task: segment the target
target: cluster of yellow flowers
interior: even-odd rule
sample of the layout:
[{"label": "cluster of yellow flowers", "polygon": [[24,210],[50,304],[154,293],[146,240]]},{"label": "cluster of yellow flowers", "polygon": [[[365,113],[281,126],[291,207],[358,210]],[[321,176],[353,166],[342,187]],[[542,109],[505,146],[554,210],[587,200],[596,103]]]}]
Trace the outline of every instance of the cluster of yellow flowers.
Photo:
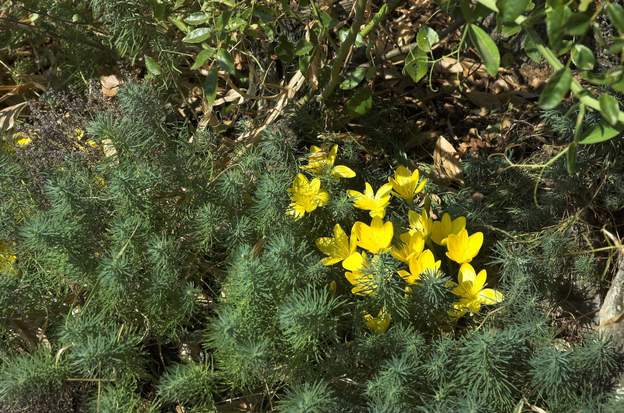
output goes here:
[{"label": "cluster of yellow flowers", "polygon": [[[425,207],[419,212],[410,209],[408,213],[409,226],[395,239],[395,229],[392,221],[383,221],[392,197],[398,197],[413,208],[415,199],[424,189],[428,180],[421,178],[418,170],[411,171],[406,166],[399,166],[392,177],[376,191],[367,182],[363,193],[353,190],[346,191],[356,208],[368,211],[371,218],[370,224],[359,221],[354,223],[348,235],[338,223],[333,227],[333,237],[323,237],[316,240],[317,247],[326,256],[321,262],[328,266],[340,263],[345,270],[345,277],[352,286],[352,293],[361,296],[375,295],[378,284],[370,270],[381,254],[389,254],[408,268],[398,270],[398,275],[405,281],[407,290],[418,282],[423,272],[440,270],[442,261],[435,258],[434,251],[446,250],[445,255],[451,261],[459,265],[457,282],[449,282],[448,286],[457,298],[449,315],[456,318],[478,312],[482,305],[496,304],[503,300],[502,292],[486,287],[487,274],[484,269],[477,273],[470,263],[479,253],[484,240],[481,231],[470,235],[466,229],[466,217],[453,218],[445,212],[440,220],[434,220]],[[318,175],[310,182],[300,173],[289,190],[292,202],[288,212],[299,219],[306,213],[326,204],[330,195],[321,189]],[[316,174],[329,171],[339,177],[352,177],[356,174],[345,166],[334,166],[337,149],[335,144],[327,154],[314,146],[307,165],[302,168]],[[376,317],[366,313],[364,318],[368,328],[377,333],[386,332],[391,320],[387,311],[382,308]]]},{"label": "cluster of yellow flowers", "polygon": [[319,147],[313,145],[310,149],[307,165],[300,167],[314,177],[310,180],[302,173],[297,174],[292,185],[288,190],[291,200],[287,213],[297,219],[302,218],[305,214],[313,211],[319,207],[326,205],[329,201],[329,193],[321,188],[321,181],[319,177],[328,174],[335,178],[352,178],[356,176],[355,172],[346,166],[342,165],[334,165],[337,155],[338,145],[333,145],[329,151],[325,151]]},{"label": "cluster of yellow flowers", "polygon": [[14,264],[17,258],[13,251],[9,242],[0,239],[0,273],[9,274],[13,274],[15,271]]}]

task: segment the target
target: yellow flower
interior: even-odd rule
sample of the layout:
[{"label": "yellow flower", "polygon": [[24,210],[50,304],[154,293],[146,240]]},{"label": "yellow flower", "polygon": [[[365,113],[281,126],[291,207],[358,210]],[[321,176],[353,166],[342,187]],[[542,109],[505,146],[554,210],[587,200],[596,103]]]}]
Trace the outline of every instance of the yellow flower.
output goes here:
[{"label": "yellow flower", "polygon": [[425,250],[420,255],[412,257],[409,262],[409,271],[401,270],[397,273],[409,284],[413,284],[420,279],[421,274],[427,270],[436,270],[440,268],[441,262],[440,260],[436,261],[434,256],[431,250]]},{"label": "yellow flower", "polygon": [[14,268],[14,264],[17,258],[12,249],[10,245],[7,241],[0,240],[0,273],[12,274],[15,270]]},{"label": "yellow flower", "polygon": [[419,182],[420,178],[419,170],[415,169],[412,173],[407,167],[401,165],[396,170],[394,176],[389,178],[389,182],[391,183],[395,196],[396,195],[403,199],[410,204],[412,204],[414,197],[423,190],[428,180],[424,179]]},{"label": "yellow flower", "polygon": [[315,178],[310,181],[302,174],[300,172],[295,178],[291,186],[288,190],[291,201],[292,201],[287,211],[287,214],[292,216],[296,219],[299,219],[307,213],[314,211],[317,207],[326,205],[329,200],[329,194],[320,188],[321,183],[319,178]]},{"label": "yellow flower", "polygon": [[385,222],[380,218],[373,218],[370,226],[358,221],[352,226],[351,236],[355,239],[356,245],[370,252],[375,254],[387,251],[390,247],[393,236],[393,225],[391,221]]},{"label": "yellow flower", "polygon": [[452,289],[452,293],[460,298],[458,302],[454,304],[454,312],[460,313],[468,311],[471,313],[477,313],[480,309],[482,305],[491,305],[499,303],[505,298],[502,293],[496,290],[489,288],[484,288],[486,282],[487,276],[486,270],[481,270],[477,275],[472,265],[465,263],[460,266],[458,277],[458,284]]},{"label": "yellow flower", "polygon": [[85,134],[84,130],[80,128],[75,128],[74,131],[74,137],[78,140],[82,140]]},{"label": "yellow flower", "polygon": [[389,327],[391,320],[391,315],[382,307],[377,316],[378,317],[373,317],[371,314],[367,313],[364,316],[364,320],[368,329],[377,334],[382,334],[386,332]]},{"label": "yellow flower", "polygon": [[365,188],[364,193],[353,190],[348,190],[347,192],[350,197],[354,198],[354,206],[359,209],[368,210],[371,217],[376,218],[383,218],[385,215],[385,210],[389,202],[391,197],[390,193],[392,189],[392,185],[388,183],[381,186],[375,194],[372,187],[369,183],[365,183]]},{"label": "yellow flower", "polygon": [[431,230],[431,238],[437,245],[445,246],[447,242],[447,237],[451,234],[458,234],[461,230],[465,229],[466,222],[466,218],[462,216],[452,220],[448,213],[444,213],[442,217],[441,221],[434,221]]},{"label": "yellow flower", "polygon": [[333,145],[328,153],[317,146],[311,146],[307,165],[302,166],[301,169],[305,170],[316,176],[323,174],[325,171],[329,170],[332,176],[340,178],[352,178],[356,176],[356,173],[348,167],[343,165],[334,165],[336,158],[338,149],[338,145]]},{"label": "yellow flower", "polygon": [[368,266],[368,258],[365,252],[359,253],[360,252],[355,252],[342,262],[343,267],[349,271],[344,273],[349,283],[354,286],[351,291],[353,294],[360,295],[370,295],[375,291],[376,287],[372,276],[364,272]]},{"label": "yellow flower", "polygon": [[334,237],[324,237],[318,238],[315,242],[318,249],[328,257],[322,259],[322,263],[327,266],[335,264],[349,257],[356,249],[355,239],[353,237],[350,239],[338,223],[333,228]]},{"label": "yellow flower", "polygon": [[483,233],[477,232],[469,236],[467,231],[464,229],[455,234],[450,234],[447,238],[447,257],[459,264],[468,263],[478,254],[483,242]]},{"label": "yellow flower", "polygon": [[428,216],[427,211],[423,208],[420,214],[412,210],[408,211],[409,229],[410,234],[418,233],[426,240],[430,235],[432,230],[433,220]]},{"label": "yellow flower", "polygon": [[27,146],[32,142],[32,138],[30,136],[23,132],[17,132],[13,134],[13,141],[17,147],[23,147]]},{"label": "yellow flower", "polygon": [[393,246],[391,252],[393,257],[401,262],[408,263],[412,257],[420,255],[423,251],[425,243],[424,238],[418,233],[411,234],[407,232],[400,235],[400,244],[397,246]]}]

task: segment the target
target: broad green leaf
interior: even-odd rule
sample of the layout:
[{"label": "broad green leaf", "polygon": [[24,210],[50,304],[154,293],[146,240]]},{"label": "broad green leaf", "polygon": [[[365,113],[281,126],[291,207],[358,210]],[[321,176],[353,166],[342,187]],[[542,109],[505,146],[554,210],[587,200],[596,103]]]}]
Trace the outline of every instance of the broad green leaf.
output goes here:
[{"label": "broad green leaf", "polygon": [[581,44],[577,44],[572,47],[571,56],[572,62],[581,70],[592,70],[595,64],[595,59],[593,54],[591,50],[587,47]]},{"label": "broad green leaf", "polygon": [[469,35],[472,42],[476,48],[485,66],[488,73],[492,76],[496,76],[500,63],[500,55],[497,46],[490,36],[480,27],[474,24],[470,24],[469,29]]},{"label": "broad green leaf", "polygon": [[361,116],[366,114],[372,107],[373,102],[371,90],[366,86],[357,91],[346,103],[346,107],[349,112],[354,115]]},{"label": "broad green leaf", "polygon": [[298,56],[303,56],[307,55],[313,50],[314,46],[312,43],[304,38],[301,38],[297,43],[295,47],[295,55]]},{"label": "broad green leaf", "polygon": [[430,52],[433,45],[439,42],[439,37],[436,31],[429,27],[425,26],[420,29],[417,34],[417,44],[420,49],[425,52]]},{"label": "broad green leaf", "polygon": [[186,35],[182,40],[183,42],[190,43],[199,43],[209,38],[211,34],[211,29],[206,27],[201,27],[193,30]]},{"label": "broad green leaf", "polygon": [[352,71],[348,73],[343,81],[340,85],[340,89],[345,90],[353,89],[363,80],[366,74],[367,68],[365,67],[358,67]]},{"label": "broad green leaf", "polygon": [[217,71],[216,67],[212,67],[202,85],[203,92],[204,94],[204,98],[209,106],[213,104],[216,98],[217,90],[217,79],[218,81]]},{"label": "broad green leaf", "polygon": [[215,49],[213,48],[207,48],[198,53],[198,54],[195,59],[195,61],[191,67],[191,70],[196,70],[202,67],[208,60],[209,59],[213,57],[215,53]]},{"label": "broad green leaf", "polygon": [[608,123],[612,125],[616,125],[618,121],[619,109],[619,104],[616,98],[612,96],[607,94],[602,94],[599,99],[600,111],[604,118]]},{"label": "broad green leaf", "polygon": [[553,48],[557,50],[561,47],[562,40],[565,33],[564,30],[564,26],[568,19],[572,15],[572,10],[567,6],[562,4],[558,4],[552,7],[547,7],[546,14],[546,21],[547,33],[549,41],[549,45]]},{"label": "broad green leaf", "polygon": [[206,13],[202,12],[191,13],[188,17],[184,18],[184,22],[190,25],[194,26],[199,25],[205,23],[210,20],[210,15]]},{"label": "broad green leaf", "polygon": [[266,6],[256,4],[253,9],[253,14],[257,17],[262,21],[266,23],[270,22],[274,19],[273,11],[272,9]]},{"label": "broad green leaf", "polygon": [[419,49],[413,48],[407,56],[405,60],[404,68],[404,72],[407,73],[414,82],[417,83],[427,74],[429,66],[428,63],[428,58],[426,53]]},{"label": "broad green leaf", "polygon": [[291,62],[295,57],[295,46],[288,40],[286,36],[282,35],[279,39],[279,43],[276,46],[274,50],[280,59],[285,62]]},{"label": "broad green leaf", "polygon": [[565,23],[564,27],[566,32],[572,35],[577,36],[581,36],[586,33],[590,25],[591,21],[591,15],[588,13],[576,13],[571,15]]},{"label": "broad green leaf", "polygon": [[523,40],[522,45],[527,56],[532,60],[537,63],[542,63],[543,57],[537,48],[537,44],[533,40],[532,36],[526,36]]},{"label": "broad green leaf", "polygon": [[145,55],[144,58],[146,67],[149,73],[155,76],[162,74],[161,67],[159,64],[156,60],[149,56]]},{"label": "broad green leaf", "polygon": [[225,5],[230,8],[232,8],[236,7],[236,1],[234,0],[215,0],[219,3],[221,3]]},{"label": "broad green leaf", "polygon": [[620,33],[620,34],[624,34],[624,8],[620,4],[612,3],[607,4],[607,11],[609,18],[613,24]]},{"label": "broad green leaf", "polygon": [[602,121],[600,123],[584,134],[578,144],[594,144],[606,141],[616,137],[621,134],[621,129],[617,129]]},{"label": "broad green leaf", "polygon": [[555,73],[548,81],[539,98],[539,105],[544,109],[552,109],[559,105],[569,90],[572,82],[572,75],[570,70],[566,66]]},{"label": "broad green leaf", "polygon": [[499,10],[499,17],[501,22],[507,23],[511,23],[525,11],[529,3],[529,0],[497,0],[496,3],[497,7]]},{"label": "broad green leaf", "polygon": [[235,65],[233,59],[231,55],[227,50],[223,49],[219,49],[217,52],[216,60],[221,67],[227,72],[232,75],[236,75],[236,70]]}]

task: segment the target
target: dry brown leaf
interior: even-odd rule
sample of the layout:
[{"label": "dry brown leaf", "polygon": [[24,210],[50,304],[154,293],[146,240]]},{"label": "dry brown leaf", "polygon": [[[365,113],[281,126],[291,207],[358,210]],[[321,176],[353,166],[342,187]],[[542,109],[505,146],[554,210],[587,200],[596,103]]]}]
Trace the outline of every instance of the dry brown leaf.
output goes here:
[{"label": "dry brown leaf", "polygon": [[100,79],[102,95],[106,97],[112,97],[116,96],[119,90],[119,86],[123,83],[117,78],[117,76],[113,74],[106,76],[100,76]]},{"label": "dry brown leaf", "polygon": [[0,110],[0,131],[7,131],[13,128],[15,120],[26,106],[28,102],[22,102],[15,105],[10,106]]},{"label": "dry brown leaf", "polygon": [[460,164],[460,158],[458,153],[450,142],[442,136],[439,136],[434,149],[433,158],[434,171],[435,171],[439,179],[449,182],[455,182],[463,184],[462,176],[462,172]]}]

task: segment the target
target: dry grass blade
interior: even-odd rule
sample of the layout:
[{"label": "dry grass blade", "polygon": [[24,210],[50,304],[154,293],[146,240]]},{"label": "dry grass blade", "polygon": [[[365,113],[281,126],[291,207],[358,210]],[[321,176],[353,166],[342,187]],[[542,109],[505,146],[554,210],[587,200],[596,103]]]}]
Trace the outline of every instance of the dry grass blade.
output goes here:
[{"label": "dry grass blade", "polygon": [[26,106],[28,102],[22,102],[15,105],[10,106],[0,110],[0,131],[7,131],[13,128],[15,120]]}]

